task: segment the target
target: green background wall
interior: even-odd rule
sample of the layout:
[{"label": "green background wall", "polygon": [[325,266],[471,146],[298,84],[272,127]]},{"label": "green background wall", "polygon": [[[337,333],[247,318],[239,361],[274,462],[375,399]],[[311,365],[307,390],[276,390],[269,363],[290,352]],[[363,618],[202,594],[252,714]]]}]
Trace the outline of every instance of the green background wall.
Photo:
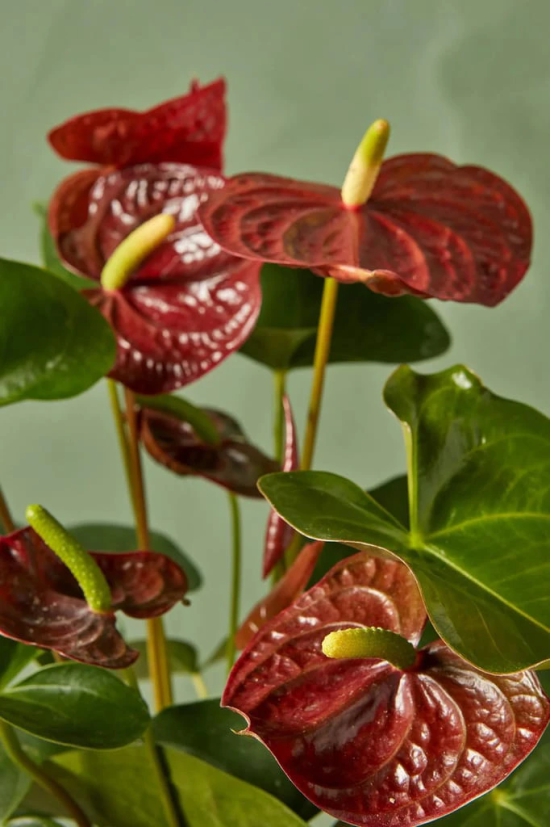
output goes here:
[{"label": "green background wall", "polygon": [[[435,305],[452,332],[453,346],[446,355],[418,366],[427,373],[461,361],[473,368],[493,390],[543,409],[547,408],[548,200],[548,6],[545,0],[380,0],[215,0],[5,0],[0,31],[1,112],[0,149],[0,256],[38,262],[37,225],[30,203],[48,197],[55,184],[73,168],[55,158],[45,141],[47,129],[77,112],[110,105],[144,108],[185,91],[192,74],[206,82],[223,73],[228,79],[231,122],[226,156],[228,173],[256,169],[339,184],[358,139],[370,121],[383,116],[392,122],[390,153],[427,150],[491,168],[509,180],[526,198],[535,219],[536,243],[532,267],[524,282],[503,305],[493,310],[466,305]],[[44,502],[62,521],[130,521],[130,516],[103,384],[67,403],[26,403],[1,411],[0,477],[18,519],[28,502]],[[171,630],[199,641],[205,654],[217,644],[225,630],[229,567],[228,512],[225,493],[200,481],[179,480],[148,461],[147,471],[152,523],[180,542],[201,565],[207,583],[189,608],[175,610],[168,621]],[[330,368],[316,464],[370,486],[403,470],[401,430],[381,403],[381,387],[392,366],[359,365]],[[238,354],[184,392],[193,400],[225,408],[240,419],[252,437],[269,450],[271,429],[271,378],[268,372]],[[244,503],[246,558],[245,591],[248,603],[260,594],[259,568],[266,507],[261,501]],[[295,372],[289,385],[299,422],[303,422],[310,371]],[[221,684],[220,672],[207,676],[212,687]],[[193,697],[182,681],[178,697]]]}]

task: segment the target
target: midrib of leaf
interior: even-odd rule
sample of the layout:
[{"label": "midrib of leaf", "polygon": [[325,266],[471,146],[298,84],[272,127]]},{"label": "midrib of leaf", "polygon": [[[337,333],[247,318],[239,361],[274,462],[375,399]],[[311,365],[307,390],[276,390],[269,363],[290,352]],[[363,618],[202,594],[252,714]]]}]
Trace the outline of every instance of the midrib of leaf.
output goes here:
[{"label": "midrib of leaf", "polygon": [[516,815],[532,827],[542,827],[541,823],[533,819],[531,815],[522,808],[516,805],[511,803],[510,799],[506,798],[499,802],[498,808],[504,809],[509,811]]},{"label": "midrib of leaf", "polygon": [[544,631],[549,633],[549,628],[534,618],[527,614],[520,608],[512,604],[485,584],[481,582],[463,569],[453,563],[445,556],[441,552],[437,547],[427,545],[425,542],[421,550],[417,547],[411,546],[412,550],[424,552],[437,558],[447,566],[459,574],[465,579],[472,583],[518,615],[521,616]]}]

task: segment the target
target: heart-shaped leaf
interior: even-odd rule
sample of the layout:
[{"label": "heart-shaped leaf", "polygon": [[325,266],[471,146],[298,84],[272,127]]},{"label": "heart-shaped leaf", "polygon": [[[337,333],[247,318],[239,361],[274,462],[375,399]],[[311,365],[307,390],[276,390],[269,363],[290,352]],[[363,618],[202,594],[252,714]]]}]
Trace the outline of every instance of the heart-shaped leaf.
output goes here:
[{"label": "heart-shaped leaf", "polygon": [[105,290],[101,288],[86,290],[83,295],[102,312],[116,333],[118,347],[116,363],[110,375],[138,393],[150,395],[172,391],[202,376],[239,348],[254,326],[261,302],[259,279],[260,264],[227,255],[206,235],[196,216],[196,208],[210,188],[222,185],[223,179],[211,170],[180,164],[146,164],[120,169],[83,170],[63,181],[54,193],[49,206],[49,228],[62,264],[78,274],[99,280],[105,263],[124,239],[142,223],[161,213],[168,213],[175,218],[174,230],[140,265],[121,289]]},{"label": "heart-shaped leaf", "polygon": [[99,313],[74,290],[46,271],[26,264],[0,259],[0,305],[2,309],[2,323],[0,331],[0,351],[3,355],[0,370],[0,406],[26,399],[58,399],[74,396],[85,391],[111,369],[115,356],[115,342],[111,330]]},{"label": "heart-shaped leaf", "polygon": [[250,443],[238,422],[227,414],[217,410],[203,409],[214,425],[218,438],[217,444],[208,443],[199,438],[193,426],[179,415],[143,406],[140,413],[140,438],[150,455],[158,462],[177,474],[184,476],[195,475],[203,477],[239,495],[257,498],[261,496],[257,488],[257,480],[263,475],[280,469],[280,465]]},{"label": "heart-shaped leaf", "polygon": [[[378,295],[360,285],[347,285],[339,290],[329,358],[329,363],[364,362],[412,362],[437,356],[449,347],[450,341],[448,333],[436,314],[426,303],[416,298],[406,296],[392,299]],[[274,264],[264,264],[261,271],[262,307],[255,328],[240,350],[241,353],[271,368],[288,370],[312,365],[324,282],[310,270],[293,269]]]},{"label": "heart-shaped leaf", "polygon": [[[118,752],[71,752],[58,757],[51,766],[59,780],[77,794],[98,827],[164,827],[168,826],[163,810],[156,774],[149,755],[142,747],[132,746]],[[285,806],[266,792],[220,770],[191,755],[166,747],[164,751],[173,787],[177,791],[187,827],[229,827],[234,824],[243,827],[258,827],[264,825],[271,827],[305,827],[305,823]]]},{"label": "heart-shaped leaf", "polygon": [[308,819],[317,813],[317,808],[307,801],[288,779],[268,750],[256,740],[248,738],[237,738],[234,731],[242,725],[241,718],[230,710],[221,708],[219,698],[212,699],[171,707],[160,713],[153,721],[153,731],[157,741],[186,752],[272,795],[304,819]]},{"label": "heart-shaped leaf", "polygon": [[92,749],[113,749],[127,745],[142,735],[149,722],[149,714],[145,703],[139,694],[110,672],[83,664],[67,663],[43,668],[17,685],[4,690],[0,695],[0,717],[7,722],[40,738],[71,746]]},{"label": "heart-shaped leaf", "polygon": [[494,395],[468,370],[460,366],[432,376],[421,376],[402,366],[388,381],[384,398],[403,422],[409,447],[411,499],[411,529],[407,529],[356,485],[336,475],[319,472],[296,472],[264,478],[259,485],[271,504],[298,530],[310,538],[344,542],[356,548],[378,546],[378,553],[396,556],[406,562],[418,579],[432,624],[450,647],[472,663],[489,672],[515,672],[544,662],[548,655],[548,596],[547,589],[548,543],[547,494],[548,423],[545,417],[529,407]]},{"label": "heart-shaped leaf", "polygon": [[[115,524],[89,523],[72,526],[69,531],[81,545],[90,550],[108,550],[112,552],[128,552],[136,549],[136,533],[134,528]],[[151,530],[150,537],[152,550],[168,557],[172,560],[185,572],[188,582],[188,591],[196,591],[202,584],[202,576],[195,564],[182,549],[163,533]]]},{"label": "heart-shaped leaf", "polygon": [[528,267],[532,241],[531,218],[525,203],[507,183],[489,171],[475,166],[458,166],[435,154],[413,154],[394,157],[384,162],[370,198],[365,205],[350,210],[343,202],[338,188],[259,173],[243,173],[228,179],[224,188],[212,193],[199,209],[199,216],[208,234],[228,252],[254,260],[312,269],[345,282],[363,281],[375,292],[393,295],[404,293],[492,306],[502,301],[521,279]]},{"label": "heart-shaped leaf", "polygon": [[413,666],[403,670],[387,662],[382,651],[379,657],[326,657],[321,646],[328,634],[338,630],[379,627],[418,643],[426,615],[414,579],[404,564],[360,554],[338,564],[323,580],[260,630],[232,669],[221,703],[241,713],[247,721],[246,733],[262,739],[297,787],[316,805],[337,818],[362,827],[413,827],[452,812],[498,784],[534,749],[549,720],[549,703],[536,677],[530,671],[510,676],[492,676],[474,669],[438,640],[418,652]]},{"label": "heart-shaped leaf", "polygon": [[222,146],[226,131],[225,80],[221,78],[203,87],[196,81],[192,82],[189,93],[164,102],[151,109],[142,112],[118,108],[101,109],[78,115],[50,131],[48,138],[52,147],[62,158],[111,166],[124,167],[146,162],[164,162],[191,163],[220,170],[222,163]]}]

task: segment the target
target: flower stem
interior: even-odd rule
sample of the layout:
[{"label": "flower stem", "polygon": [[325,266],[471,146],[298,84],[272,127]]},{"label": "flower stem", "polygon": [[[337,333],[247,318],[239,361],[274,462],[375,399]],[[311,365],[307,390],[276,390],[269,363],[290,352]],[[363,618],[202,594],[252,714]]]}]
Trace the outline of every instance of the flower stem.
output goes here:
[{"label": "flower stem", "polygon": [[283,400],[286,390],[286,384],[287,372],[283,369],[277,369],[273,371],[274,387],[274,455],[279,463],[283,462],[284,444],[284,419]]},{"label": "flower stem", "polygon": [[[125,392],[128,429],[125,423],[119,402],[116,384],[108,379],[108,385],[111,408],[126,476],[127,484],[136,526],[137,544],[143,550],[149,550],[150,541],[146,510],[143,477],[139,449],[134,395],[129,391]],[[146,620],[147,638],[147,654],[152,682],[156,712],[172,704],[172,695],[167,650],[162,621],[159,617]]]},{"label": "flower stem", "polygon": [[[167,821],[170,827],[184,827],[184,821],[181,813],[178,802],[173,793],[170,784],[168,772],[165,766],[165,761],[162,748],[155,743],[151,725],[149,725],[143,736],[144,745],[148,752],[157,778],[160,794]],[[134,670],[131,668],[123,670],[128,684],[140,694],[141,694],[138,681]]]},{"label": "flower stem", "polygon": [[332,278],[325,278],[324,287],[319,319],[314,361],[314,368],[306,429],[303,444],[300,466],[301,470],[309,470],[312,464],[322,399],[326,367],[329,355],[335,314],[337,303],[339,282]]},{"label": "flower stem", "polygon": [[241,580],[241,529],[240,512],[238,500],[235,494],[228,492],[231,516],[232,534],[232,581],[230,605],[229,628],[227,647],[227,658],[228,672],[231,670],[235,657],[236,646],[235,641],[239,618],[239,611]]},{"label": "flower stem", "polygon": [[9,533],[14,532],[16,527],[14,523],[7,503],[1,488],[0,489],[0,520],[6,532]]},{"label": "flower stem", "polygon": [[208,698],[209,692],[201,673],[195,672],[191,674],[191,679],[193,683],[196,693],[199,699],[204,699]]},{"label": "flower stem", "polygon": [[[135,396],[129,389],[125,388],[126,419],[128,424],[130,473],[134,495],[132,499],[133,503],[138,545],[143,550],[150,550],[150,538],[147,515],[144,481],[138,437]],[[146,621],[147,637],[147,653],[151,671],[156,710],[160,711],[173,703],[173,698],[170,669],[167,647],[162,617],[150,618]]]},{"label": "flower stem", "polygon": [[13,763],[26,773],[42,788],[56,798],[63,808],[79,827],[92,827],[92,823],[80,807],[67,791],[40,766],[29,757],[22,748],[15,731],[9,724],[0,720],[0,737],[6,752]]},{"label": "flower stem", "polygon": [[116,431],[120,452],[122,458],[127,486],[128,491],[132,501],[132,507],[134,513],[136,511],[136,507],[133,480],[132,476],[129,445],[127,429],[121,409],[120,404],[117,384],[113,379],[106,378],[110,404]]}]

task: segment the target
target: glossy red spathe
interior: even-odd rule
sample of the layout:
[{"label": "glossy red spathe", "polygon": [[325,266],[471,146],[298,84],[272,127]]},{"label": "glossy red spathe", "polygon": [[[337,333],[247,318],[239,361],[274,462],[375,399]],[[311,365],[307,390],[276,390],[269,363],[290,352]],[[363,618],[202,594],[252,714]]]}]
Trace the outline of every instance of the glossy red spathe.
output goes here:
[{"label": "glossy red spathe", "polygon": [[241,713],[249,723],[246,731],[264,742],[293,782],[314,804],[335,817],[361,827],[414,827],[448,814],[500,783],[534,749],[549,720],[549,703],[533,673],[500,676],[481,673],[462,660],[438,640],[419,651],[416,667],[404,672],[379,659],[328,659],[321,653],[321,642],[330,631],[358,626],[377,626],[399,633],[417,645],[426,617],[416,583],[404,564],[374,558],[362,553],[337,564],[321,581],[259,631],[232,669],[221,703]]},{"label": "glossy red spathe", "polygon": [[384,162],[368,203],[355,209],[345,208],[338,188],[259,173],[244,173],[229,179],[224,189],[211,194],[198,213],[208,234],[230,253],[251,259],[310,269],[343,282],[364,282],[370,289],[388,295],[407,294],[494,306],[504,299],[519,282],[529,266],[532,238],[531,218],[523,200],[503,179],[477,166],[458,166],[436,154],[399,155]]},{"label": "glossy red spathe", "polygon": [[187,580],[183,571],[169,558],[156,552],[142,551],[122,553],[90,552],[106,578],[112,597],[112,611],[105,613],[93,612],[84,599],[79,585],[69,570],[31,528],[24,528],[0,538],[0,635],[43,648],[51,649],[70,659],[113,669],[126,668],[136,660],[138,652],[129,648],[116,628],[115,609],[135,618],[156,617],[166,612],[183,598],[187,590]]},{"label": "glossy red spathe", "polygon": [[267,456],[250,442],[239,424],[234,418],[223,412],[206,408],[204,412],[210,417],[219,436],[219,442],[215,445],[204,442],[198,437],[191,424],[174,415],[143,406],[139,416],[139,434],[144,447],[155,460],[177,474],[184,476],[201,476],[239,495],[257,498],[262,497],[256,485],[260,476],[280,470],[278,463]]},{"label": "glossy red spathe", "polygon": [[[265,536],[262,574],[263,578],[267,577],[277,563],[283,556],[292,539],[294,532],[291,526],[277,514],[275,510],[271,509],[268,518]],[[282,399],[282,403],[285,426],[285,441],[282,466],[281,470],[285,472],[297,470],[299,465],[297,432],[289,397],[285,394]]]},{"label": "glossy red spathe", "polygon": [[227,123],[225,102],[226,82],[221,78],[203,87],[196,81],[192,82],[189,92],[142,112],[119,108],[105,108],[78,115],[49,131],[48,139],[53,149],[64,159],[91,163],[107,166],[126,167],[146,162],[151,163],[165,162],[184,163],[220,170],[222,166],[222,151]]},{"label": "glossy red spathe", "polygon": [[222,149],[226,128],[225,82],[221,79],[205,87],[193,83],[190,93],[142,113],[119,109],[106,109],[77,116],[49,133],[50,144],[63,157],[102,165],[75,173],[60,183],[49,204],[48,224],[61,261],[71,271],[98,281],[108,257],[133,230],[160,212],[172,214],[177,222],[173,232],[140,266],[121,290],[106,290],[99,286],[83,292],[110,322],[117,339],[117,358],[110,375],[137,393],[150,394],[170,392],[204,375],[237,349],[251,332],[260,308],[259,264],[230,256],[207,236],[196,216],[196,208],[210,190],[224,185],[221,177]]},{"label": "glossy red spathe", "polygon": [[209,238],[196,218],[196,208],[209,190],[224,185],[218,173],[180,164],[143,164],[123,169],[99,172],[83,171],[65,180],[54,194],[49,206],[49,225],[63,263],[76,273],[98,280],[107,259],[132,230],[158,213],[165,212],[174,216],[177,224],[169,237],[148,257],[120,290],[108,291],[100,287],[83,291],[89,301],[98,307],[114,329],[118,343],[116,363],[110,375],[137,393],[154,394],[172,391],[204,375],[237,349],[251,332],[260,308],[259,263],[230,256]]}]

